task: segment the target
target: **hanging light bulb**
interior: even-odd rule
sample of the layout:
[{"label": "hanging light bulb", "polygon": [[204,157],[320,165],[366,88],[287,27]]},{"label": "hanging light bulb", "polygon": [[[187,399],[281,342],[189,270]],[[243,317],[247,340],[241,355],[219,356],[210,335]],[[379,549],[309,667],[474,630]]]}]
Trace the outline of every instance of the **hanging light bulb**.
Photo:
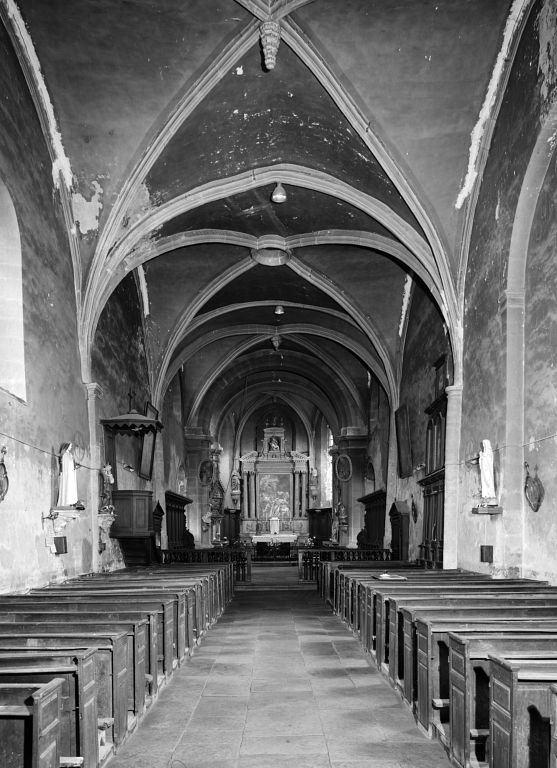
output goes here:
[{"label": "hanging light bulb", "polygon": [[287,199],[287,195],[285,190],[282,184],[278,182],[275,187],[271,195],[271,199],[274,203],[279,204],[285,202]]}]

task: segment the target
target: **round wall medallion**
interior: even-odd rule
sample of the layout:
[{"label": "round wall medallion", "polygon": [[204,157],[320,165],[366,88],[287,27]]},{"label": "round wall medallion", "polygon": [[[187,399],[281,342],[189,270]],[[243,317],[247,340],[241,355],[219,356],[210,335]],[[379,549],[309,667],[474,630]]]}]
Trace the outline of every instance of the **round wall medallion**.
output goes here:
[{"label": "round wall medallion", "polygon": [[352,476],[352,464],[351,460],[349,456],[345,454],[341,454],[336,458],[335,465],[335,473],[337,478],[341,481],[346,482],[350,480]]},{"label": "round wall medallion", "polygon": [[210,485],[213,479],[213,475],[214,469],[212,460],[207,459],[201,461],[199,465],[198,472],[198,477],[201,484],[205,486]]}]

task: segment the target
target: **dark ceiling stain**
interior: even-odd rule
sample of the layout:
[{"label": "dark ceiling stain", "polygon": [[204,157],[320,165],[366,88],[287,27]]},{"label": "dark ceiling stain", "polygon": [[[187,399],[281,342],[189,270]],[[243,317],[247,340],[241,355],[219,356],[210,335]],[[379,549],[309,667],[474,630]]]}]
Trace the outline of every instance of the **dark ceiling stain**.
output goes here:
[{"label": "dark ceiling stain", "polygon": [[197,108],[169,143],[148,175],[147,184],[153,201],[164,202],[211,180],[235,175],[241,172],[279,163],[291,163],[323,171],[384,202],[415,227],[419,228],[410,210],[380,165],[314,76],[287,46],[283,46],[276,69],[269,73],[262,71],[258,46],[251,49],[234,70],[226,75]]}]

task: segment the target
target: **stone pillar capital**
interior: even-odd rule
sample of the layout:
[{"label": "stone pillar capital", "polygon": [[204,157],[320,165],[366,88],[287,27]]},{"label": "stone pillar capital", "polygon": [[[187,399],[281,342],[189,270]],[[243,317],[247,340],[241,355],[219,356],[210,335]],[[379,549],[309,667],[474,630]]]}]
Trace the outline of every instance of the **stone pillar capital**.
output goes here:
[{"label": "stone pillar capital", "polygon": [[90,400],[98,399],[98,400],[102,399],[104,395],[104,391],[102,387],[98,383],[94,382],[89,382],[85,384],[87,395],[87,399]]}]

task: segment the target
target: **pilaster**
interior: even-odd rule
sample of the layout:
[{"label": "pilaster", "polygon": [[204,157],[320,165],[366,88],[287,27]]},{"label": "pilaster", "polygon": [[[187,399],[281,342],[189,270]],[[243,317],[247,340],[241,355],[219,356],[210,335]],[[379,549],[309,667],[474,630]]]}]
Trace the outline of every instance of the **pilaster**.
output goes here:
[{"label": "pilaster", "polygon": [[501,504],[503,511],[501,518],[503,537],[502,568],[505,573],[522,574],[525,503],[523,490],[524,474],[524,334],[525,296],[524,290],[516,291],[506,290],[502,298],[500,311],[506,344],[506,408],[504,448],[501,458],[501,469],[502,485]]},{"label": "pilaster", "polygon": [[87,396],[87,403],[89,439],[90,466],[99,468],[99,474],[94,471],[90,472],[87,496],[87,507],[89,511],[92,549],[92,569],[94,573],[99,570],[98,521],[98,514],[100,506],[99,489],[99,479],[100,469],[106,460],[102,453],[102,430],[98,410],[98,404],[104,394],[102,387],[97,382],[90,382],[85,384]]},{"label": "pilaster", "polygon": [[458,567],[458,524],[459,502],[460,466],[460,449],[462,406],[462,385],[452,385],[445,388],[447,396],[447,408],[445,446],[445,492],[444,515],[443,564],[443,569],[452,569]]}]

